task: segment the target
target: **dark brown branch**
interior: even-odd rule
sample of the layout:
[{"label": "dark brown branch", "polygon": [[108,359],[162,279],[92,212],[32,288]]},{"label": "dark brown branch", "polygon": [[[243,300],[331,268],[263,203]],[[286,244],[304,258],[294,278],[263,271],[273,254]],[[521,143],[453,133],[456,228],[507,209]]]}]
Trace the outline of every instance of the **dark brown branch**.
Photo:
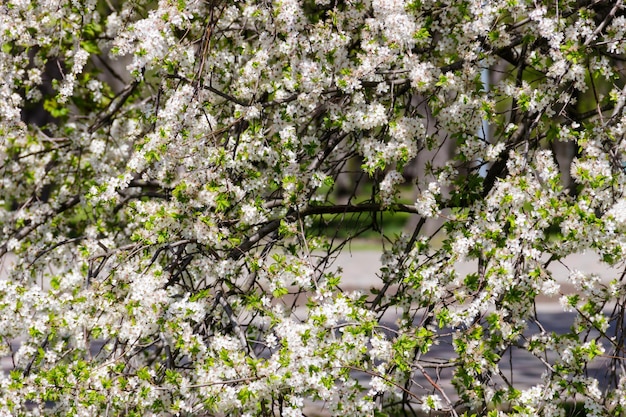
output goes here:
[{"label": "dark brown branch", "polygon": [[[200,87],[213,93],[229,101],[240,105],[245,107],[250,106],[251,103],[244,102],[219,90],[215,88],[210,85],[201,84]],[[193,81],[187,78],[177,74],[169,74],[165,77],[176,79],[184,82],[189,84],[193,84]]]},{"label": "dark brown branch", "polygon": [[300,216],[305,216],[327,214],[342,214],[353,213],[376,212],[399,212],[419,214],[416,207],[412,205],[398,204],[394,204],[386,206],[376,203],[366,203],[368,204],[350,205],[315,206],[309,207],[301,212],[299,212]]},{"label": "dark brown branch", "polygon": [[614,108],[613,104],[606,104],[599,109],[595,109],[585,112],[579,113],[573,110],[567,110],[567,117],[574,121],[582,121],[591,117],[596,116],[600,114],[600,112],[610,111]]},{"label": "dark brown branch", "polygon": [[228,257],[233,260],[238,260],[249,250],[257,243],[261,240],[266,236],[275,231],[279,228],[282,219],[276,219],[271,221],[263,226],[254,234],[241,244],[235,248],[231,250]]},{"label": "dark brown branch", "polygon": [[[501,152],[496,162],[490,168],[483,182],[483,189],[481,195],[483,198],[487,196],[495,184],[497,178],[503,177],[506,171],[506,163],[508,159],[508,151],[516,147],[538,124],[543,114],[541,112],[533,115],[529,115],[521,124],[509,140],[509,144],[505,150]],[[530,120],[534,115],[534,118],[531,122]]]},{"label": "dark brown branch", "polygon": [[257,243],[265,237],[278,229],[282,220],[289,222],[295,221],[295,219],[313,215],[330,214],[358,213],[369,212],[401,212],[418,214],[417,210],[414,206],[402,204],[396,204],[388,206],[384,206],[376,203],[369,203],[371,204],[353,205],[312,206],[297,212],[293,210],[282,218],[272,220],[261,227],[258,231],[237,247],[231,250],[229,257],[234,260],[238,260]]},{"label": "dark brown branch", "polygon": [[119,81],[125,85],[127,81],[109,64],[108,60],[99,55],[95,54],[97,55],[93,55],[99,62],[102,66],[103,65],[112,76]]},{"label": "dark brown branch", "polygon": [[128,85],[112,100],[107,108],[100,112],[96,121],[89,127],[88,132],[92,134],[109,122],[135,91],[141,81],[140,80],[136,80]]},{"label": "dark brown branch", "polygon": [[[27,225],[19,229],[14,235],[10,237],[19,241],[25,237],[38,227],[45,223],[52,217],[60,214],[79,203],[81,197],[77,195],[60,205],[52,216],[46,216],[45,218],[38,222]],[[0,246],[0,257],[4,256],[7,252],[8,241]]]},{"label": "dark brown branch", "polygon": [[68,239],[65,240],[52,245],[52,246],[44,249],[37,252],[33,260],[29,263],[29,268],[43,256],[49,253],[55,249],[61,246],[79,241],[83,239],[82,235],[81,237],[72,238]]}]

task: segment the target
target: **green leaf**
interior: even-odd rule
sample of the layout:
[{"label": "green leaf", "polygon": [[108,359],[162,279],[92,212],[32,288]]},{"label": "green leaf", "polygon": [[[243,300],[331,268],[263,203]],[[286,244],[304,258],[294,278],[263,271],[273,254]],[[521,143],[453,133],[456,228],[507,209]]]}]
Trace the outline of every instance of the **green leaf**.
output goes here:
[{"label": "green leaf", "polygon": [[142,380],[148,381],[151,380],[151,377],[149,369],[146,367],[144,367],[137,370],[137,377]]},{"label": "green leaf", "polygon": [[69,109],[65,106],[61,104],[54,98],[49,98],[44,101],[44,109],[50,113],[53,117],[57,118],[61,118],[69,114]]},{"label": "green leaf", "polygon": [[288,292],[287,288],[283,287],[282,287],[275,289],[272,293],[275,298],[280,298],[283,296],[288,294]]},{"label": "green leaf", "polygon": [[85,40],[80,42],[81,48],[83,49],[90,54],[95,54],[93,55],[101,54],[101,51],[96,41],[92,40]]},{"label": "green leaf", "polygon": [[59,276],[56,275],[52,277],[50,281],[50,285],[52,289],[57,290],[60,288],[60,280],[61,280]]}]

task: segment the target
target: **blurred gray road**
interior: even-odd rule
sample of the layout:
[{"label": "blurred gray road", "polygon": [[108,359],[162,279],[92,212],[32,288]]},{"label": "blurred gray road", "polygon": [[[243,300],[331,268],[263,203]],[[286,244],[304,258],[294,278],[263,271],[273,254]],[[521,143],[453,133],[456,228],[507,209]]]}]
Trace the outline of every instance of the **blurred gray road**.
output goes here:
[{"label": "blurred gray road", "polygon": [[[337,259],[335,266],[343,269],[342,281],[348,288],[368,288],[373,285],[378,285],[379,281],[375,276],[381,265],[381,252],[374,250],[355,250],[351,252],[344,250]],[[562,284],[568,284],[569,270],[577,270],[589,274],[594,274],[600,277],[602,282],[608,282],[614,278],[619,278],[622,271],[612,268],[601,262],[595,254],[583,253],[571,255],[559,262],[553,262],[548,269],[552,272],[556,281]],[[476,271],[476,263],[467,262],[458,264],[458,274],[467,274]]]},{"label": "blurred gray road", "polygon": [[[339,256],[335,265],[343,269],[342,289],[347,290],[367,290],[372,287],[381,287],[381,282],[376,276],[381,264],[380,259],[381,252],[369,250],[360,251],[346,252]],[[509,349],[504,354],[499,364],[503,376],[517,388],[526,388],[540,383],[542,374],[546,368],[540,360],[522,349]],[[621,276],[622,272],[600,262],[597,256],[586,253],[568,256],[560,263],[553,263],[549,268],[565,293],[570,293],[574,290],[569,280],[569,270],[577,270],[587,274],[596,274],[602,283],[606,283]],[[555,332],[559,334],[569,333],[576,314],[565,312],[559,303],[559,296],[552,297],[540,296],[537,300],[537,315],[546,332]],[[454,351],[451,345],[451,336],[433,347],[424,360],[450,359],[454,357]],[[607,381],[608,359],[599,358],[593,361],[588,368],[588,374],[598,379],[603,386]],[[452,372],[451,368],[445,368],[437,372],[429,370],[429,375],[447,392],[453,392],[450,382]],[[458,271],[461,275],[476,272],[476,263],[458,264]],[[424,378],[417,381],[425,387],[423,394],[432,393],[433,389],[431,384]],[[540,328],[530,322],[527,335],[540,333]],[[616,331],[612,322],[607,334],[612,335]],[[551,362],[557,358],[548,356],[547,360]],[[503,386],[504,380],[500,378],[498,382]],[[592,333],[592,337],[597,336],[598,332]],[[609,347],[606,341],[602,345]]]}]

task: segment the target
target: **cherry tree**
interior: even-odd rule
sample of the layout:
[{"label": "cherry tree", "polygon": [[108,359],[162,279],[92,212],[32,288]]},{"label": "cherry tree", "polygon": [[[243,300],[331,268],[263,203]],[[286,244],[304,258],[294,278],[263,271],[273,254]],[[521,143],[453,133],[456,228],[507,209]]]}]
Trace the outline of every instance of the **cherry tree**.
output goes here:
[{"label": "cherry tree", "polygon": [[[250,1],[199,0],[5,0],[0,7],[0,253],[7,273],[0,283],[0,352],[6,372],[0,375],[1,415],[116,416],[301,416],[310,403],[333,415],[376,416],[437,410],[445,415],[564,416],[567,401],[581,401],[588,416],[623,415],[626,409],[625,333],[626,161],[626,14],[622,0],[264,0]],[[379,285],[359,291],[344,290],[335,258],[365,231],[376,231],[384,248],[381,269],[368,278]],[[571,271],[568,287],[560,287],[549,267],[567,256],[588,251],[619,271],[608,285],[586,271]],[[575,317],[569,333],[546,331],[534,305],[538,296],[550,296]],[[518,386],[508,354],[523,351],[546,370],[534,387]],[[386,232],[383,219],[399,212],[411,217],[416,226],[403,235]],[[348,174],[355,187],[347,198],[336,198],[336,180]],[[407,184],[406,167],[433,156]],[[607,376],[599,381],[587,368],[601,359]],[[31,115],[37,107],[48,120],[35,124]],[[459,272],[460,261],[475,265],[472,273]],[[448,355],[432,353],[441,344],[450,344]],[[342,218],[355,221],[338,236]],[[570,159],[559,156],[558,148],[572,150]]]}]

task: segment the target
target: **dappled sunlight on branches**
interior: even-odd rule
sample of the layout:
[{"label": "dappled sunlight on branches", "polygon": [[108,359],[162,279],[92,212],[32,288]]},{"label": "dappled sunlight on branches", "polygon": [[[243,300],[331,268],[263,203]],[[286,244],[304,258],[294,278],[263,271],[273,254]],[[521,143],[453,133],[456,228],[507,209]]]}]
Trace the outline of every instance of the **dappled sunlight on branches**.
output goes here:
[{"label": "dappled sunlight on branches", "polygon": [[[564,416],[568,402],[581,402],[587,416],[622,415],[626,409],[625,333],[626,175],[626,67],[625,12],[623,1],[328,0],[238,1],[203,0],[111,1],[4,0],[0,8],[0,252],[6,272],[0,282],[0,349],[7,372],[0,375],[0,415],[70,415],[300,416],[312,407],[331,415],[375,416],[436,411],[446,415]],[[345,286],[335,259],[361,236],[374,237],[382,248],[381,268],[364,277],[362,289]],[[556,280],[551,268],[569,255],[590,252],[615,272],[607,280],[585,270],[570,270],[564,283]],[[572,324],[566,332],[551,331],[537,306],[538,300],[550,299]],[[528,386],[515,379],[518,358],[534,362],[542,371],[535,384]],[[386,226],[397,215],[408,225],[401,233]]]}]

